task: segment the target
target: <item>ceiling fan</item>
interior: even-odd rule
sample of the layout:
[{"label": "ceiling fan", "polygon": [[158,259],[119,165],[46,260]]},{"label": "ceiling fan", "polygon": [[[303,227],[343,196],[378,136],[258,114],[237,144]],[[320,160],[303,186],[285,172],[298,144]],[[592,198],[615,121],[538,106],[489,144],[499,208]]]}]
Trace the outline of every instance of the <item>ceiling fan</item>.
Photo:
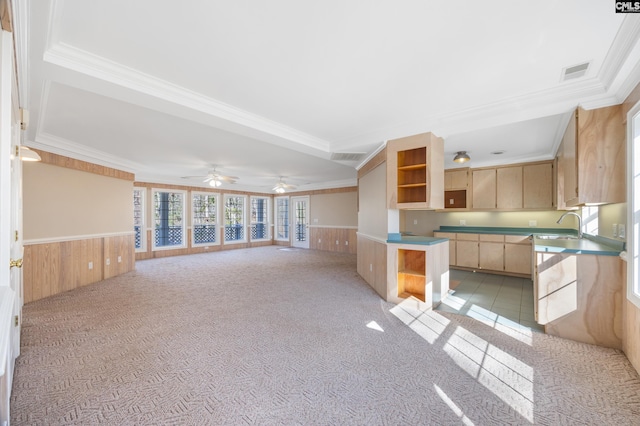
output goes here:
[{"label": "ceiling fan", "polygon": [[223,182],[224,183],[234,184],[238,179],[238,177],[232,176],[227,176],[219,174],[216,170],[215,166],[211,171],[209,171],[207,175],[201,176],[183,176],[182,179],[200,178],[204,178],[203,182],[206,183],[208,182],[210,186],[217,187],[221,186]]},{"label": "ceiling fan", "polygon": [[288,184],[283,181],[283,177],[280,177],[279,182],[271,189],[277,193],[281,194],[285,192],[287,190],[295,190],[297,187],[293,185]]}]

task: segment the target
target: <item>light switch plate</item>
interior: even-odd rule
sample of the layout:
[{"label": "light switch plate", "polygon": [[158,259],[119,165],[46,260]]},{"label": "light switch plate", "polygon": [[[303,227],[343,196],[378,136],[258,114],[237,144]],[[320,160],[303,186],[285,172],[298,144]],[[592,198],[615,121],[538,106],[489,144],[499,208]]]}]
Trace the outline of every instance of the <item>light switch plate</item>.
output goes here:
[{"label": "light switch plate", "polygon": [[416,225],[418,224],[418,220],[416,219],[414,219],[413,224]]},{"label": "light switch plate", "polygon": [[624,224],[619,224],[618,229],[618,234],[619,238],[625,238],[626,236],[626,228]]},{"label": "light switch plate", "polygon": [[529,227],[536,227],[537,225],[537,220],[529,220]]},{"label": "light switch plate", "polygon": [[618,228],[617,224],[614,223],[612,226],[612,233],[613,237],[617,237],[618,233]]},{"label": "light switch plate", "polygon": [[466,220],[462,220],[462,218],[459,222],[460,226],[466,226]]}]

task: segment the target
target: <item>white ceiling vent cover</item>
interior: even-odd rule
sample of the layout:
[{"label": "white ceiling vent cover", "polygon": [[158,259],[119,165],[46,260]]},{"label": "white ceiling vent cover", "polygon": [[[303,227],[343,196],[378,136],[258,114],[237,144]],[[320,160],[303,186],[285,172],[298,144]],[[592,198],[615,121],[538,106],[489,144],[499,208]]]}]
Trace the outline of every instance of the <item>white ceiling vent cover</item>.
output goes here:
[{"label": "white ceiling vent cover", "polygon": [[580,64],[569,67],[563,69],[562,74],[561,81],[565,81],[582,77],[586,74],[590,66],[590,62],[586,62],[581,64]]},{"label": "white ceiling vent cover", "polygon": [[367,153],[331,153],[331,155],[330,159],[334,161],[360,161],[364,159],[366,154]]}]

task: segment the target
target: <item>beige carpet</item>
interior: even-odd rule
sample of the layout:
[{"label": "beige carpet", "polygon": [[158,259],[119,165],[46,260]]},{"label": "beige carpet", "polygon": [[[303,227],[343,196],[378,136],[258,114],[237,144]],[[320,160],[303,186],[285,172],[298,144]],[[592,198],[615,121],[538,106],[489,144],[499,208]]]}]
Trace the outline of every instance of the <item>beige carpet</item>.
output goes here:
[{"label": "beige carpet", "polygon": [[410,305],[398,307],[382,301],[357,274],[354,255],[266,247],[138,262],[135,272],[30,304],[24,307],[23,348],[16,366],[11,415],[12,425],[102,424],[117,425],[173,424],[212,425],[345,425],[455,425],[545,424],[640,425],[640,379],[621,352],[577,343],[513,327],[497,319],[474,319],[453,314],[415,311]]}]

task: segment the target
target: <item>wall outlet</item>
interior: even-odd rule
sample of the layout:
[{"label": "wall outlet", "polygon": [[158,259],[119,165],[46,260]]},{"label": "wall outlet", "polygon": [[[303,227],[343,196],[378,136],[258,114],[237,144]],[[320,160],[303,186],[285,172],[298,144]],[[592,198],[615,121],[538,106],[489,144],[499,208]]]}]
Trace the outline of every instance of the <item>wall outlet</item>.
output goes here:
[{"label": "wall outlet", "polygon": [[618,228],[617,224],[614,223],[612,226],[612,233],[613,237],[617,237],[618,235]]},{"label": "wall outlet", "polygon": [[345,241],[345,246],[348,246],[349,244],[349,242],[347,241]]},{"label": "wall outlet", "polygon": [[418,220],[416,219],[414,219],[413,224],[416,225],[418,224]]},{"label": "wall outlet", "polygon": [[454,205],[454,199],[449,199],[449,203],[450,205]]},{"label": "wall outlet", "polygon": [[93,269],[93,262],[90,261],[88,264],[88,269],[91,270]]},{"label": "wall outlet", "polygon": [[106,261],[106,265],[109,266],[110,264],[110,258],[107,258]]},{"label": "wall outlet", "polygon": [[205,246],[204,249],[205,250],[209,250],[209,246]]},{"label": "wall outlet", "polygon": [[318,218],[314,218],[313,221],[313,222],[317,224],[319,221],[319,219]]},{"label": "wall outlet", "polygon": [[337,239],[336,241],[336,245],[339,245],[339,241]]},{"label": "wall outlet", "polygon": [[536,227],[537,225],[537,220],[529,220],[529,227]]},{"label": "wall outlet", "polygon": [[370,264],[370,272],[372,272],[372,264]]},{"label": "wall outlet", "polygon": [[461,219],[459,222],[459,225],[462,226],[466,226],[466,220]]},{"label": "wall outlet", "polygon": [[625,238],[626,236],[626,228],[624,224],[619,224],[618,229],[618,234],[619,238]]},{"label": "wall outlet", "polygon": [[321,239],[318,239],[318,244],[321,244]]},{"label": "wall outlet", "polygon": [[118,263],[121,263],[122,261],[122,260],[121,256],[118,256],[117,259]]}]

